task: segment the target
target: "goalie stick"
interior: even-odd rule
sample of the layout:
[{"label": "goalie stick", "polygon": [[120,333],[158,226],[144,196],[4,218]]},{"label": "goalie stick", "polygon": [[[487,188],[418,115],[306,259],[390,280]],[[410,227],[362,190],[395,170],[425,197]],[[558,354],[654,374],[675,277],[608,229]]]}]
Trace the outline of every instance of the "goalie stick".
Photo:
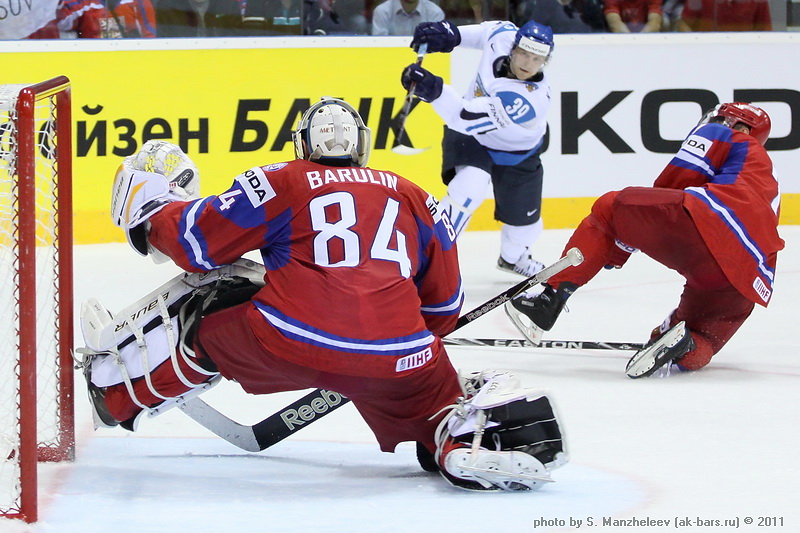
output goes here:
[{"label": "goalie stick", "polygon": [[533,348],[592,350],[606,350],[637,351],[645,347],[644,343],[632,343],[597,341],[563,340],[543,340],[537,345],[526,339],[504,338],[444,338],[444,345],[452,346],[483,347]]},{"label": "goalie stick", "polygon": [[[239,424],[218,411],[197,397],[192,398],[178,404],[179,408],[190,417],[220,437],[239,448],[252,452],[261,451],[287,438],[308,424],[323,417],[349,402],[349,399],[335,392],[324,389],[316,389],[278,412],[251,426]],[[546,280],[570,266],[579,265],[583,260],[583,256],[577,248],[571,248],[565,256],[533,276],[517,284],[495,297],[485,302],[459,318],[453,331],[457,330],[503,304],[515,296]]]}]

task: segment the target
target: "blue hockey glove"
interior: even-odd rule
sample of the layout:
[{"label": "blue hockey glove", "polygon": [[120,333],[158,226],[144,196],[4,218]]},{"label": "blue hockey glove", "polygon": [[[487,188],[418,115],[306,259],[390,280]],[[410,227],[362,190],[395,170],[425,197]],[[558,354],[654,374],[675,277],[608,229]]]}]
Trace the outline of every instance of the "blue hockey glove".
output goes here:
[{"label": "blue hockey glove", "polygon": [[461,43],[461,37],[457,26],[447,21],[439,22],[424,22],[419,24],[415,29],[410,47],[417,51],[419,44],[428,43],[428,52],[443,52],[448,53]]},{"label": "blue hockey glove", "polygon": [[401,78],[401,83],[406,90],[410,92],[412,84],[415,84],[414,93],[418,98],[426,102],[431,102],[436,99],[441,95],[443,87],[443,82],[442,78],[435,75],[414,63],[404,69]]}]

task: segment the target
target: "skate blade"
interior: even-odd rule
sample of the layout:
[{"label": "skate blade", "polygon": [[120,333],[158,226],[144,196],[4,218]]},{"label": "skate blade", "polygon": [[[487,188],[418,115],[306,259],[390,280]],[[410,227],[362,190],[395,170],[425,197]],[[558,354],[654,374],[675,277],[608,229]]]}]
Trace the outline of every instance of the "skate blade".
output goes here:
[{"label": "skate blade", "polygon": [[686,333],[685,322],[680,322],[660,337],[651,345],[644,348],[636,353],[629,361],[626,367],[626,375],[634,379],[649,376],[657,370],[667,362],[664,357],[667,352],[677,344],[685,337]]},{"label": "skate blade", "polygon": [[509,300],[504,304],[504,308],[507,315],[512,322],[528,341],[538,346],[541,342],[544,332],[544,330],[535,325],[529,318],[515,309]]}]

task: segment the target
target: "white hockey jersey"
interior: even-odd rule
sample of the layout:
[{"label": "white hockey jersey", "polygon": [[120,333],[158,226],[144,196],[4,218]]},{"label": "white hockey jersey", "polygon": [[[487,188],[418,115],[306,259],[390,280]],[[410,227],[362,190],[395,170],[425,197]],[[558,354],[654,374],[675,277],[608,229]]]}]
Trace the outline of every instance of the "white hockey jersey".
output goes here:
[{"label": "white hockey jersey", "polygon": [[546,75],[539,81],[526,81],[504,77],[497,77],[496,63],[511,53],[518,28],[513,23],[492,21],[475,25],[459,26],[462,41],[459,46],[483,50],[476,75],[463,98],[451,86],[445,85],[441,96],[432,102],[433,107],[451,129],[473,136],[488,149],[496,164],[513,165],[530,156],[541,144],[546,131],[546,115],[551,102],[551,89]]}]

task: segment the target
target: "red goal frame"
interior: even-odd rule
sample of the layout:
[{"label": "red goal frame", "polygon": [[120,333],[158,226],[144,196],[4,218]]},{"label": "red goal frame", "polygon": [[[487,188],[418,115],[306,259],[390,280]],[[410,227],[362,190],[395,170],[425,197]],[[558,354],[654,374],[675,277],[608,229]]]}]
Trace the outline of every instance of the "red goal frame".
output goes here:
[{"label": "red goal frame", "polygon": [[[9,511],[2,516],[33,522],[38,520],[38,461],[51,462],[73,460],[75,447],[74,420],[74,385],[72,349],[74,344],[73,283],[72,157],[71,92],[69,79],[64,75],[20,89],[16,105],[18,214],[17,267],[19,319],[18,330],[19,354],[19,447],[20,503],[18,512]],[[35,112],[37,101],[53,97],[56,111],[54,126],[57,140],[55,155],[57,163],[57,212],[55,222],[58,229],[57,261],[58,299],[56,304],[58,367],[58,439],[56,444],[40,444],[37,432],[37,309],[36,290],[37,276],[36,253],[36,153],[38,149]]]}]

